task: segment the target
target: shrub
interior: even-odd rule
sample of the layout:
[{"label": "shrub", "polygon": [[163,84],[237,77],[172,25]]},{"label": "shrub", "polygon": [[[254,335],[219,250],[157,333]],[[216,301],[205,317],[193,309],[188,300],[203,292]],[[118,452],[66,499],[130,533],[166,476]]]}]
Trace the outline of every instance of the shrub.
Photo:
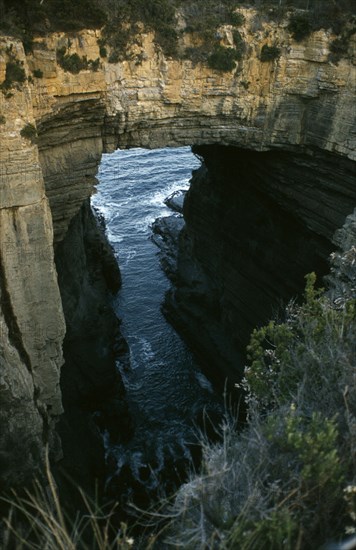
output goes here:
[{"label": "shrub", "polygon": [[100,65],[100,59],[98,58],[94,60],[88,60],[88,68],[93,71],[95,72],[99,69]]},{"label": "shrub", "polygon": [[[325,412],[329,410],[334,399],[332,392],[333,386],[338,387],[338,381],[342,374],[346,375],[349,371],[349,362],[353,360],[353,342],[356,330],[356,311],[353,299],[348,300],[342,309],[335,308],[327,297],[320,295],[320,290],[314,289],[315,275],[308,275],[305,296],[305,302],[301,307],[291,303],[287,309],[287,320],[283,323],[270,322],[267,326],[253,332],[248,350],[250,364],[245,373],[248,390],[248,398],[259,404],[263,408],[271,408],[282,405],[292,398],[296,399],[302,383],[304,399],[313,402],[313,406]],[[347,326],[348,330],[343,329]]]},{"label": "shrub", "polygon": [[98,4],[95,0],[77,0],[74,2],[71,0],[51,0],[44,3],[47,17],[51,24],[56,30],[67,31],[72,31],[84,28],[100,28],[106,23],[107,17],[105,12]]},{"label": "shrub", "polygon": [[351,27],[350,29],[344,30],[339,37],[332,41],[330,45],[330,61],[339,61],[343,57],[347,56],[350,43],[350,39],[352,35],[356,33],[356,29]]},{"label": "shrub", "polygon": [[316,413],[306,415],[292,407],[277,410],[265,420],[252,412],[246,429],[238,434],[233,424],[228,422],[222,428],[224,438],[222,445],[204,445],[202,473],[180,489],[170,512],[173,518],[167,541],[175,547],[188,548],[224,548],[294,550],[298,548],[319,548],[329,537],[339,537],[348,521],[348,512],[344,497],[345,477],[349,469],[350,455],[340,446],[337,422]]},{"label": "shrub", "polygon": [[290,19],[288,26],[288,29],[291,33],[293,37],[297,42],[301,41],[308,36],[312,31],[312,26],[310,20],[309,14],[293,14]]},{"label": "shrub", "polygon": [[158,44],[162,47],[162,49],[166,56],[173,57],[177,54],[178,41],[178,37],[177,33],[173,27],[167,26],[163,26],[156,32],[155,39]]},{"label": "shrub", "polygon": [[330,51],[335,54],[341,56],[347,54],[349,42],[348,41],[345,37],[339,37],[334,40],[330,45]]},{"label": "shrub", "polygon": [[235,12],[235,11],[231,13],[229,17],[230,23],[235,26],[240,26],[244,24],[245,20],[245,18],[243,14],[239,12]]},{"label": "shrub", "polygon": [[120,59],[118,52],[114,51],[109,55],[108,62],[112,64],[118,63]]},{"label": "shrub", "polygon": [[210,55],[208,58],[208,63],[209,67],[215,70],[222,71],[232,71],[236,65],[236,61],[239,57],[238,53],[235,49],[231,48],[226,48],[220,45],[215,47],[214,51]]},{"label": "shrub", "polygon": [[107,57],[107,49],[104,45],[100,45],[99,50],[100,57],[105,58]]},{"label": "shrub", "polygon": [[75,2],[71,0],[45,0],[41,2],[38,0],[27,0],[22,2],[10,1],[1,1],[1,9],[0,27],[15,36],[22,39],[26,52],[31,51],[33,34],[44,34],[49,31],[66,31],[78,30],[84,28],[100,28],[106,23],[106,9],[110,8],[107,4],[105,10],[102,6],[104,0],[76,0]]},{"label": "shrub", "polygon": [[39,78],[43,78],[43,71],[40,69],[35,69],[33,72],[34,77]]},{"label": "shrub", "polygon": [[66,53],[66,49],[67,48],[63,47],[57,50],[57,59],[58,63],[64,70],[73,74],[78,74],[82,70],[88,68],[88,63],[86,57],[80,57],[77,53],[69,54]]},{"label": "shrub", "polygon": [[238,30],[233,30],[232,36],[233,34],[233,40],[236,47],[239,47],[244,46],[244,42],[243,38],[241,34]]},{"label": "shrub", "polygon": [[6,119],[4,115],[0,115],[0,124],[4,124],[6,123]]},{"label": "shrub", "polygon": [[280,55],[280,49],[276,46],[272,46],[264,45],[261,50],[260,59],[262,62],[266,62],[271,61],[279,57]]},{"label": "shrub", "polygon": [[26,54],[32,53],[33,49],[33,35],[30,33],[26,31],[25,31],[22,37],[22,43]]},{"label": "shrub", "polygon": [[33,143],[35,143],[37,139],[37,131],[36,127],[32,124],[28,123],[21,129],[20,134],[23,137],[30,140]]},{"label": "shrub", "polygon": [[6,67],[5,80],[1,86],[4,90],[10,89],[13,85],[18,84],[22,84],[26,79],[26,74],[24,69],[22,65],[19,60],[14,59],[7,62]]},{"label": "shrub", "polygon": [[233,39],[236,50],[236,60],[241,60],[246,50],[246,46],[242,36],[238,30],[234,30],[233,33]]},{"label": "shrub", "polygon": [[58,64],[66,71],[74,74],[78,74],[81,70],[90,69],[94,71],[97,71],[100,65],[100,59],[98,58],[95,60],[88,60],[86,56],[80,57],[77,53],[69,54],[66,53],[66,47],[62,47],[57,50],[56,55]]}]

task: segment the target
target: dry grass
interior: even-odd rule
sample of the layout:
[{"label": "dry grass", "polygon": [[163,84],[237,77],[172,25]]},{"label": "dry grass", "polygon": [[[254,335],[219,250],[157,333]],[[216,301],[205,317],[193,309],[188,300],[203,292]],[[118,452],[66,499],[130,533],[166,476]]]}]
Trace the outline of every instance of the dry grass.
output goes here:
[{"label": "dry grass", "polygon": [[133,544],[133,539],[127,535],[126,526],[122,524],[121,529],[117,529],[114,535],[111,522],[116,510],[115,506],[105,513],[100,509],[96,503],[89,500],[82,491],[81,495],[86,512],[77,514],[74,518],[68,516],[59,498],[57,488],[51,472],[47,456],[46,467],[47,483],[45,487],[39,483],[35,483],[33,490],[26,490],[22,496],[14,492],[7,498],[0,499],[9,506],[7,516],[3,518],[0,530],[0,545],[3,550],[110,550],[118,549],[123,550],[131,548]]}]

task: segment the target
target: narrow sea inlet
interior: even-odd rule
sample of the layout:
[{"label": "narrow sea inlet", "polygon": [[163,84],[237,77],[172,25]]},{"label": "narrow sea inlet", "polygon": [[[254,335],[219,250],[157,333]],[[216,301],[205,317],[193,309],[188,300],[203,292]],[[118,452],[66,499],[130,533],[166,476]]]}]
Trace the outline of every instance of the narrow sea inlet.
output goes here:
[{"label": "narrow sea inlet", "polygon": [[222,414],[223,407],[220,396],[216,394],[183,341],[161,313],[161,305],[170,283],[159,265],[158,249],[152,241],[151,225],[157,217],[176,215],[164,203],[164,199],[177,189],[188,189],[192,170],[200,165],[188,147],[156,150],[132,149],[104,155],[99,173],[100,184],[92,201],[93,206],[104,216],[108,238],[114,249],[122,274],[122,288],[114,300],[114,308],[121,321],[121,331],[130,348],[130,368],[121,372],[127,392],[127,398],[134,425],[134,435],[128,443],[116,445],[108,444],[107,450],[109,462],[114,465],[109,483],[119,484],[122,493],[122,483],[117,481],[125,473],[127,497],[132,493],[132,482],[141,484],[150,494],[170,489],[172,471],[177,479],[187,466],[192,463],[197,441],[197,425],[201,426],[205,413],[216,418]]}]

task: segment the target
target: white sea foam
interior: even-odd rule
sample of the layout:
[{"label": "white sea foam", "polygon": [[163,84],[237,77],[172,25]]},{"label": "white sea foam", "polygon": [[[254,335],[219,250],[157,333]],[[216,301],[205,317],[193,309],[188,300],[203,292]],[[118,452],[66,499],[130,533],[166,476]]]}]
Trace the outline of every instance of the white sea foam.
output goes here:
[{"label": "white sea foam", "polygon": [[149,204],[155,206],[160,206],[165,205],[164,200],[168,197],[174,192],[181,189],[185,190],[189,189],[189,183],[186,179],[179,182],[175,182],[166,187],[162,190],[154,193],[149,201]]},{"label": "white sea foam", "polygon": [[134,259],[137,254],[137,250],[133,249],[131,249],[124,254],[124,252],[123,251],[122,256],[124,256],[124,265],[127,266],[132,259]]},{"label": "white sea foam", "polygon": [[124,237],[113,232],[108,231],[108,238],[111,243],[119,243],[123,242],[124,238]]},{"label": "white sea foam", "polygon": [[212,385],[202,372],[198,371],[195,372],[195,377],[202,388],[205,389],[211,393],[213,393],[213,389]]}]

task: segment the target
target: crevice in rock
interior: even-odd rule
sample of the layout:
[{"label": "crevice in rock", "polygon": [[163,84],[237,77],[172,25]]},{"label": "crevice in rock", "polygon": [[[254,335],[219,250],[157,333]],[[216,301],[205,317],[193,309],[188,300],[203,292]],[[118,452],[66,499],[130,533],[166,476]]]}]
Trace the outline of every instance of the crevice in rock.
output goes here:
[{"label": "crevice in rock", "polygon": [[2,255],[0,253],[0,304],[8,330],[10,343],[17,351],[23,363],[32,375],[32,370],[31,361],[23,342],[21,331],[18,325],[17,319],[13,309],[11,298],[7,288],[6,279],[6,272],[3,263]]},{"label": "crevice in rock", "polygon": [[[110,306],[111,292],[117,291],[121,283],[120,273],[115,259],[101,227],[91,209],[89,201],[86,201],[77,215],[72,221],[65,239],[56,248],[56,263],[67,329],[63,348],[65,361],[61,375],[61,386],[63,398],[64,413],[58,424],[58,432],[61,437],[64,457],[58,467],[63,476],[61,484],[66,486],[67,491],[74,490],[65,480],[69,476],[90,494],[94,494],[95,483],[99,483],[99,490],[102,490],[105,472],[105,464],[103,440],[100,431],[107,430],[113,439],[124,440],[131,435],[131,420],[126,404],[123,384],[115,363],[118,358],[117,342],[122,340],[119,330],[119,322]],[[121,346],[121,355],[127,353],[125,346]]]}]

